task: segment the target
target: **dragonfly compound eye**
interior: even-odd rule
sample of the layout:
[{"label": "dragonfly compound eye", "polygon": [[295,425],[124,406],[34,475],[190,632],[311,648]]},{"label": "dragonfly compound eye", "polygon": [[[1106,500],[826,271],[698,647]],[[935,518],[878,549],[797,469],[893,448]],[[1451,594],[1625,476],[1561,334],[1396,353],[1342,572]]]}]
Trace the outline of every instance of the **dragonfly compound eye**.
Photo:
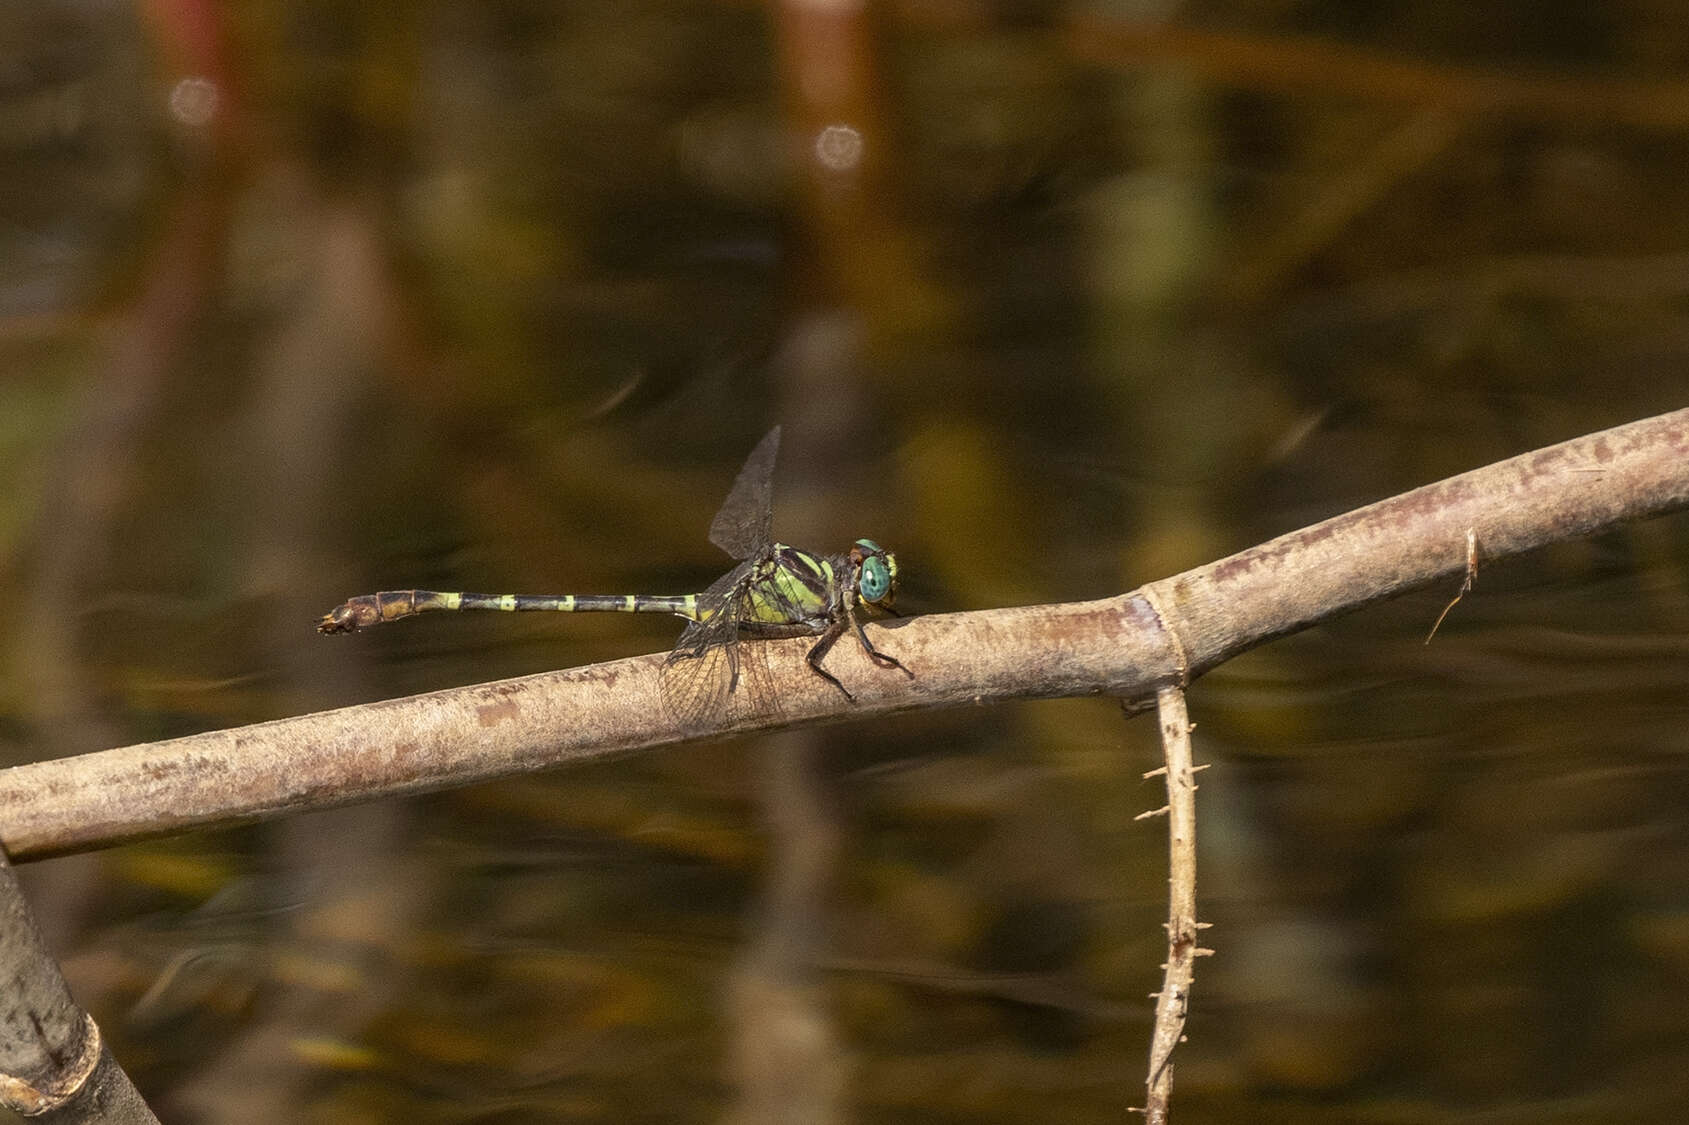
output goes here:
[{"label": "dragonfly compound eye", "polygon": [[892,584],[891,574],[885,559],[876,555],[867,558],[862,563],[858,581],[858,586],[861,597],[867,602],[876,603],[886,599],[891,592]]}]

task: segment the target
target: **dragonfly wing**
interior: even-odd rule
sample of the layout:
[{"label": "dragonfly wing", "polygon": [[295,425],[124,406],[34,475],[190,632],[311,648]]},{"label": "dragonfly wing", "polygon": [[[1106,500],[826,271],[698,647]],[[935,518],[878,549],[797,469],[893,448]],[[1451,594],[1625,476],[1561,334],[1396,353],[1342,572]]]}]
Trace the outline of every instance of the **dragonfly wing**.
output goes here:
[{"label": "dragonfly wing", "polygon": [[772,490],[774,466],[780,444],[781,428],[775,425],[752,451],[739,473],[726,499],[712,521],[709,533],[710,541],[738,560],[757,555],[772,541]]},{"label": "dragonfly wing", "polygon": [[729,713],[741,717],[778,716],[781,710],[766,656],[766,643],[754,640],[709,646],[696,654],[676,650],[661,667],[659,677],[662,704],[667,717],[683,729],[697,729]]},{"label": "dragonfly wing", "polygon": [[660,682],[663,706],[669,717],[684,728],[705,723],[733,708],[751,716],[780,712],[761,644],[740,642],[740,625],[751,605],[749,593],[755,560],[741,564],[698,597],[703,619],[687,625],[661,669]]},{"label": "dragonfly wing", "polygon": [[697,597],[698,619],[689,622],[676,642],[671,656],[683,653],[694,655],[713,645],[726,644],[736,639],[740,621],[748,604],[745,597],[756,567],[756,560],[745,560],[715,581]]},{"label": "dragonfly wing", "polygon": [[734,669],[729,666],[731,645],[718,645],[691,652],[676,648],[660,668],[660,692],[664,713],[683,729],[703,725],[725,710]]}]

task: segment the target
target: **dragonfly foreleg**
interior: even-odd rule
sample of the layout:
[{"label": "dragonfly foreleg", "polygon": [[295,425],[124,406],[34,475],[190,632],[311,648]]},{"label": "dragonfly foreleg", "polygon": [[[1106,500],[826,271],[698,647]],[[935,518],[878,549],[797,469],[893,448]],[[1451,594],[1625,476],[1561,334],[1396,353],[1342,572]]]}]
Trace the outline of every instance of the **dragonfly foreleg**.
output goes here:
[{"label": "dragonfly foreleg", "polygon": [[845,632],[846,624],[841,621],[835,621],[828,626],[826,630],[807,653],[806,660],[812,671],[832,684],[851,702],[855,703],[855,697],[838,678],[824,668],[821,662],[837,640]]},{"label": "dragonfly foreleg", "polygon": [[862,624],[857,618],[853,606],[846,604],[846,615],[850,628],[854,631],[863,649],[876,665],[883,668],[896,668],[903,671],[908,677],[913,678],[913,673],[897,659],[875,648],[868,638]]}]

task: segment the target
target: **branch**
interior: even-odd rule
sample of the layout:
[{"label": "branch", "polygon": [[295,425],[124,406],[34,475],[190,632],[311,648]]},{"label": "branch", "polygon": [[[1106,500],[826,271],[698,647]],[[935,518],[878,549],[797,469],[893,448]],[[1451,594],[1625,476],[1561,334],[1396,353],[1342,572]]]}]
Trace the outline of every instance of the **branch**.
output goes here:
[{"label": "branch", "polygon": [[1485,562],[1689,505],[1689,409],[1568,441],[1382,501],[1121,596],[1099,601],[930,616],[875,627],[875,643],[907,665],[914,677],[872,666],[855,645],[837,644],[826,663],[857,696],[851,705],[803,664],[808,638],[766,643],[779,710],[752,713],[734,696],[735,709],[708,725],[681,727],[666,717],[657,690],[661,657],[651,655],[0,770],[0,845],[21,861],[202,827],[440,789],[668,744],[750,731],[1012,699],[1108,694],[1141,699],[1275,637],[1466,570],[1468,528]]},{"label": "branch", "polygon": [[76,1005],[57,965],[51,958],[6,856],[0,852],[0,966],[4,966],[7,984],[0,1007],[0,1104],[19,1116],[48,1125],[158,1125],[156,1119],[102,1040],[96,1022]]},{"label": "branch", "polygon": [[1193,767],[1189,720],[1183,688],[1171,685],[1158,692],[1157,699],[1165,765],[1149,775],[1164,774],[1169,805],[1158,812],[1169,816],[1169,916],[1167,927],[1168,952],[1162,987],[1158,992],[1146,1090],[1145,1118],[1148,1125],[1166,1125],[1169,1115],[1173,1071],[1171,1057],[1176,1046],[1182,1042],[1196,957],[1212,952],[1198,947],[1199,931],[1208,926],[1196,920],[1195,772],[1203,767]]}]

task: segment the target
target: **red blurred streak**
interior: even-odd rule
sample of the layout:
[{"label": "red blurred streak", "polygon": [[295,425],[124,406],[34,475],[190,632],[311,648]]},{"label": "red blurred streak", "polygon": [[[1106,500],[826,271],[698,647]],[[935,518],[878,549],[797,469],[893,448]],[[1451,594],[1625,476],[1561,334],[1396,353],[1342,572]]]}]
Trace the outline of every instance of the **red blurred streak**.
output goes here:
[{"label": "red blurred streak", "polygon": [[[878,216],[889,131],[876,96],[875,42],[866,3],[861,0],[781,0],[773,6],[777,52],[799,180],[810,212],[819,250],[833,280],[849,292],[857,287],[850,282],[849,261],[881,222]],[[861,135],[860,159],[849,169],[826,168],[817,157],[815,148],[820,132],[830,126],[847,126]]]},{"label": "red blurred streak", "polygon": [[150,29],[165,62],[166,80],[170,85],[185,77],[201,77],[213,83],[218,93],[218,110],[212,128],[219,139],[230,139],[238,135],[243,101],[230,60],[226,25],[220,5],[213,0],[142,0],[143,24]]},{"label": "red blurred streak", "polygon": [[225,249],[235,179],[227,160],[240,133],[222,22],[210,0],[143,0],[146,25],[157,40],[170,85],[185,77],[200,77],[216,85],[217,111],[203,135],[204,144],[187,161],[131,306],[118,316],[107,337],[106,356],[88,387],[86,401],[61,450],[35,537],[37,578],[20,626],[29,639],[31,691],[37,713],[56,724],[67,747],[110,741],[80,658],[79,617],[63,611],[78,601],[88,576],[100,570],[110,529],[127,500],[132,476],[128,471],[164,397],[164,388],[193,337],[196,320],[207,304]]},{"label": "red blurred streak", "polygon": [[[777,58],[799,188],[802,192],[811,244],[818,261],[807,275],[820,278],[823,302],[844,304],[860,315],[871,338],[936,329],[946,315],[943,297],[925,281],[916,237],[903,225],[899,203],[896,149],[879,59],[880,38],[875,9],[863,0],[781,0],[773,6]],[[833,139],[846,151],[857,144],[855,159],[843,166],[829,166],[818,157],[817,142],[830,126],[842,129]]]}]

